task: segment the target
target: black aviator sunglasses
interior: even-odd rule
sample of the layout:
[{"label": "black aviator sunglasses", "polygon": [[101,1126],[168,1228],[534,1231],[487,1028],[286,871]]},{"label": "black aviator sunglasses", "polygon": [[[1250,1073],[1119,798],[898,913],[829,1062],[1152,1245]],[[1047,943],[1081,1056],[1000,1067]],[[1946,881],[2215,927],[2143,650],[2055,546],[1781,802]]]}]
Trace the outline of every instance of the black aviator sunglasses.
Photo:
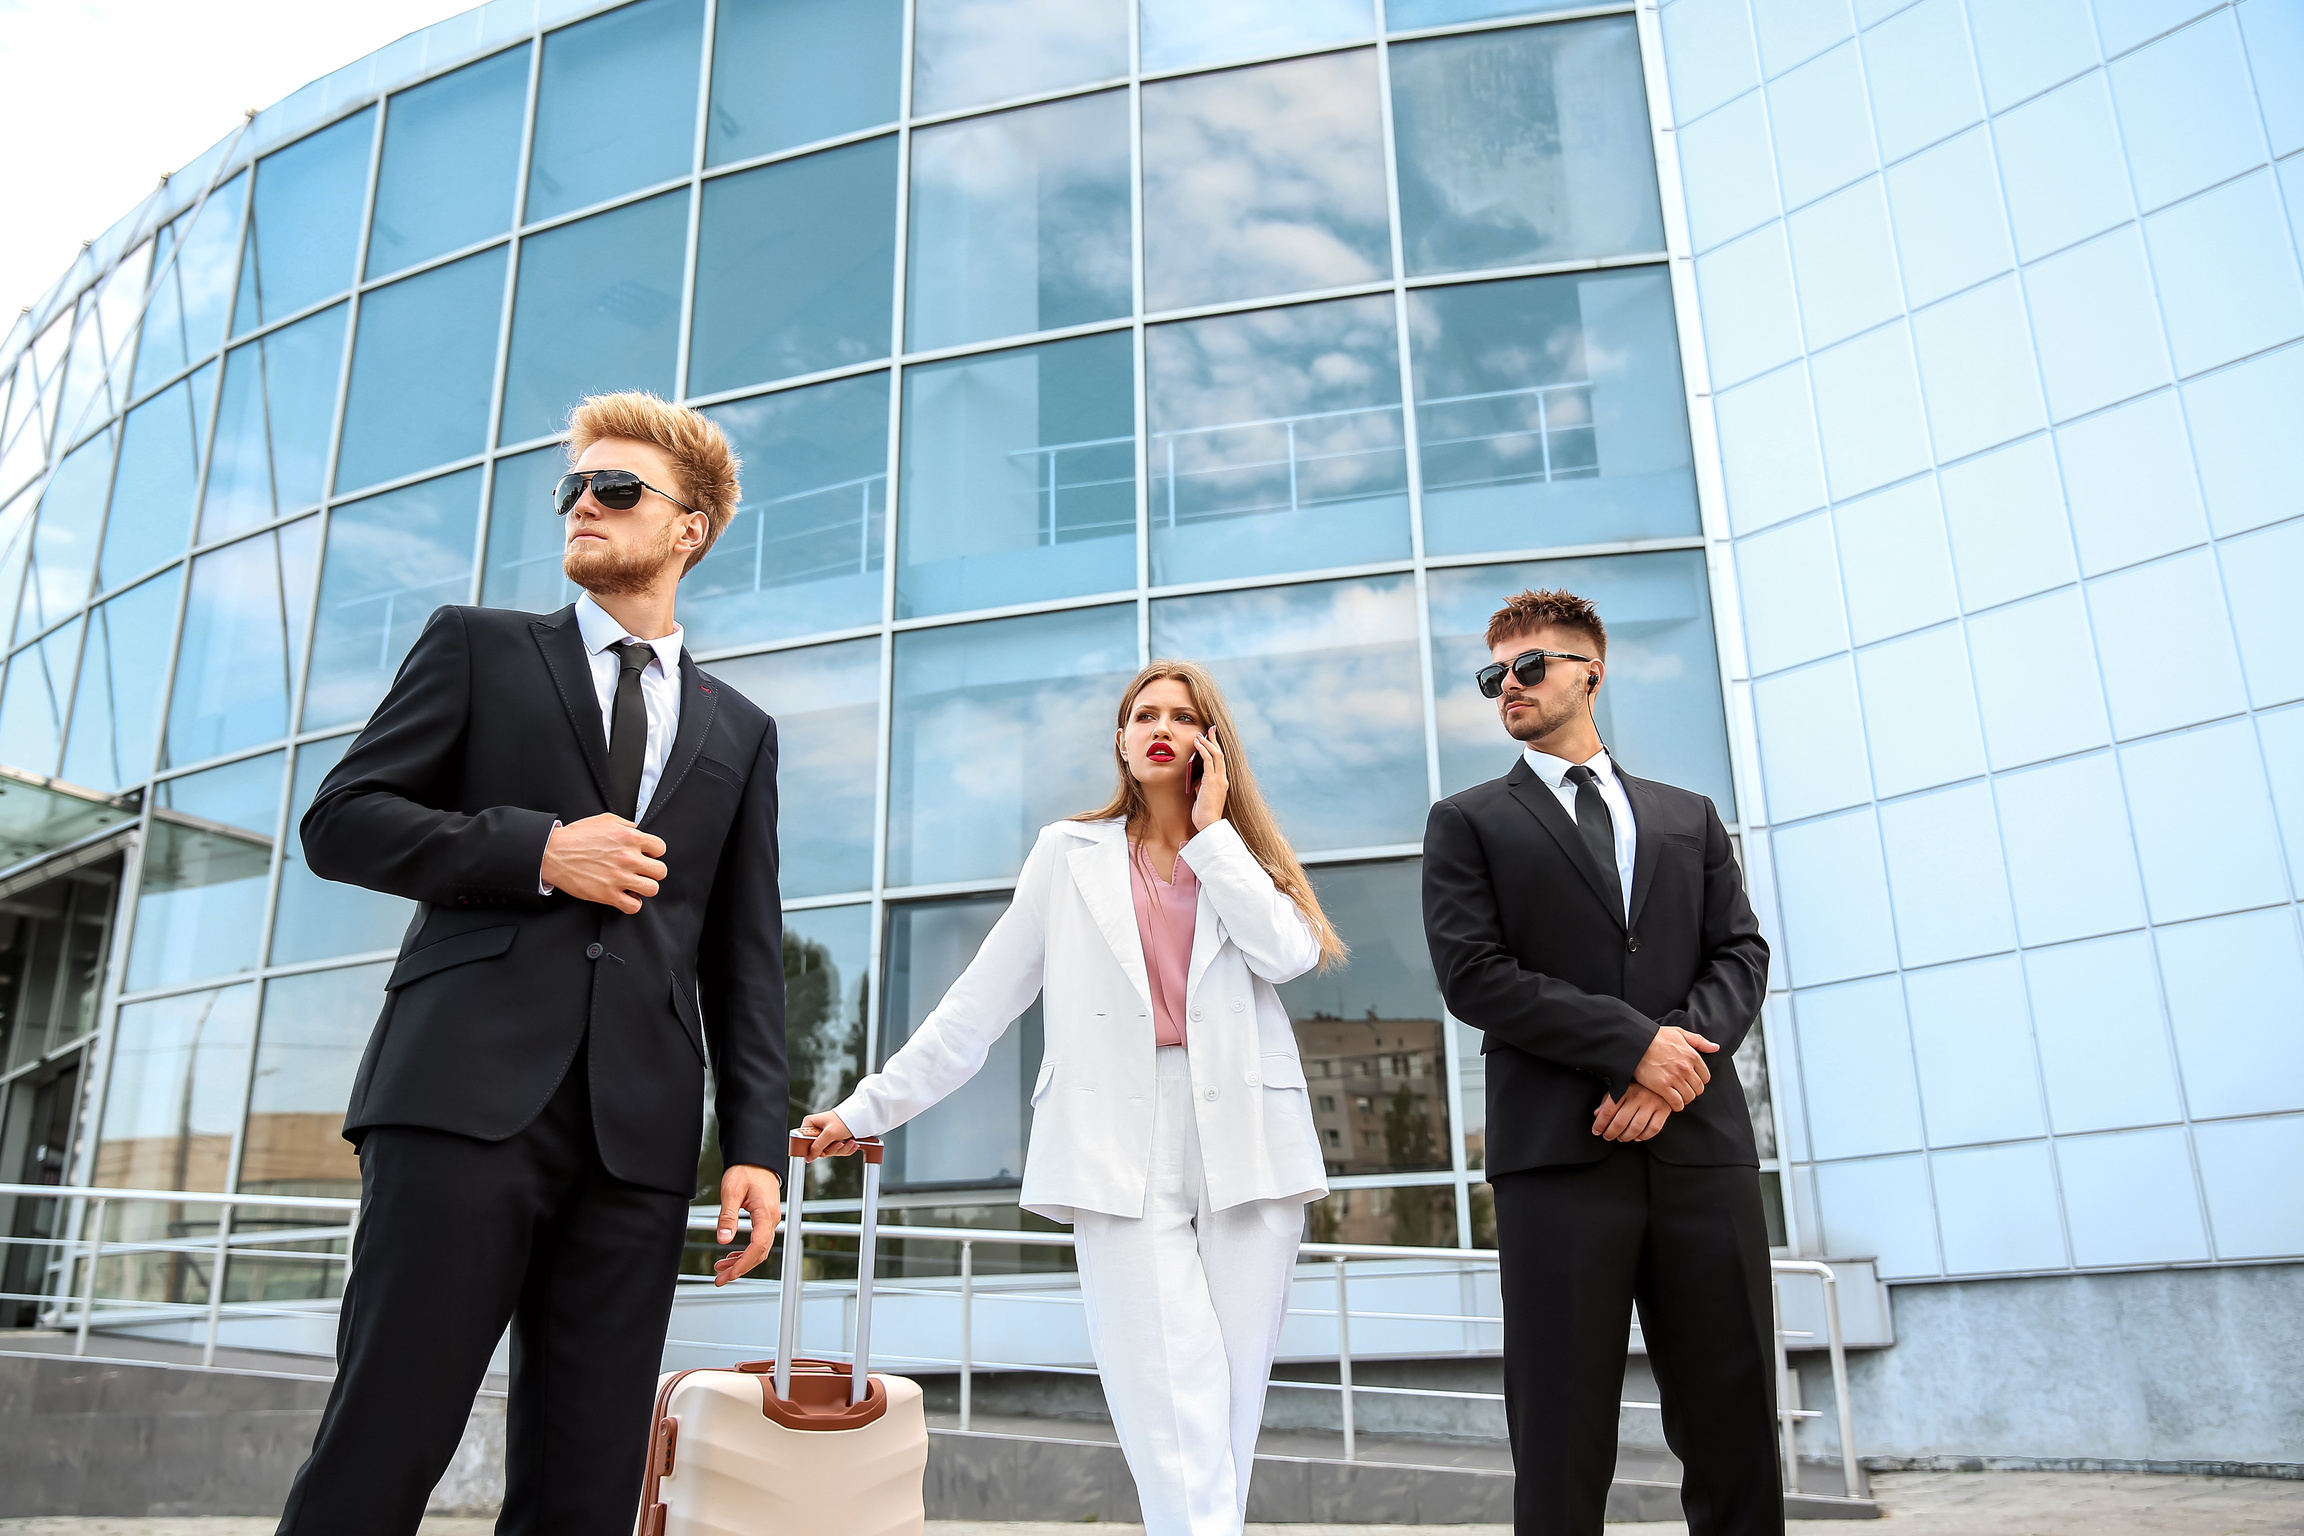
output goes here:
[{"label": "black aviator sunglasses", "polygon": [[604,508],[617,511],[628,510],[637,505],[643,491],[653,491],[690,513],[698,510],[643,481],[631,471],[618,469],[571,472],[558,481],[552,503],[557,514],[566,515],[582,496],[588,484],[594,497]]},{"label": "black aviator sunglasses", "polygon": [[1573,654],[1534,649],[1517,655],[1508,666],[1503,663],[1492,663],[1479,669],[1474,676],[1481,693],[1490,699],[1500,696],[1508,671],[1524,687],[1534,688],[1542,682],[1547,658],[1564,659],[1588,664],[1593,658]]}]

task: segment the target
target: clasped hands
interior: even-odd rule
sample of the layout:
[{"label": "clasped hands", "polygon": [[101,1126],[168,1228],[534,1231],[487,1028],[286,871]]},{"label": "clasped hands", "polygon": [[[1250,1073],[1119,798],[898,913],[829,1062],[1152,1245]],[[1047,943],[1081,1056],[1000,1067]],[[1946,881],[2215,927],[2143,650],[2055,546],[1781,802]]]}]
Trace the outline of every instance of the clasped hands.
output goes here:
[{"label": "clasped hands", "polygon": [[1634,1081],[1621,1100],[1606,1094],[1595,1111],[1592,1133],[1609,1141],[1646,1141],[1661,1131],[1670,1113],[1681,1110],[1702,1093],[1711,1075],[1703,1056],[1719,1051],[1719,1045],[1703,1036],[1673,1025],[1661,1025],[1634,1072]]}]

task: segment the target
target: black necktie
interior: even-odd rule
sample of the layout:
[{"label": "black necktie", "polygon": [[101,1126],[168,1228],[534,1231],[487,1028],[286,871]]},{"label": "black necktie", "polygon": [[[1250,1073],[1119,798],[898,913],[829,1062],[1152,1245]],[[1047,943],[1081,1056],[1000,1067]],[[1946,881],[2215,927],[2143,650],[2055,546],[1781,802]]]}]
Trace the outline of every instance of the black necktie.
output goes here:
[{"label": "black necktie", "polygon": [[641,641],[615,643],[610,647],[619,657],[620,669],[613,696],[609,748],[609,774],[613,797],[610,810],[628,819],[636,820],[647,745],[647,713],[641,687],[641,673],[656,656],[651,646]]},{"label": "black necktie", "polygon": [[1612,913],[1622,916],[1624,902],[1617,862],[1612,815],[1598,787],[1597,775],[1590,766],[1578,764],[1567,769],[1566,778],[1577,786],[1574,812],[1579,832],[1596,863]]}]

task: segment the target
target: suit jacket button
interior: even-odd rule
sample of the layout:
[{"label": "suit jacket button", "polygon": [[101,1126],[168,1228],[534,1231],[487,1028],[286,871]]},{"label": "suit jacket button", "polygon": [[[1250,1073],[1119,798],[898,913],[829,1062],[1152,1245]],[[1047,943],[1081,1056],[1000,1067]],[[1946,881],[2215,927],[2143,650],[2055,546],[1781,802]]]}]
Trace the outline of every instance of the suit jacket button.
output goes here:
[{"label": "suit jacket button", "polygon": [[586,958],[593,960],[599,959],[604,954],[604,946],[598,942],[594,942],[587,945],[585,951]]},{"label": "suit jacket button", "polygon": [[1635,937],[1628,937],[1626,947],[1628,953],[1636,953],[1640,948],[1640,941]]}]

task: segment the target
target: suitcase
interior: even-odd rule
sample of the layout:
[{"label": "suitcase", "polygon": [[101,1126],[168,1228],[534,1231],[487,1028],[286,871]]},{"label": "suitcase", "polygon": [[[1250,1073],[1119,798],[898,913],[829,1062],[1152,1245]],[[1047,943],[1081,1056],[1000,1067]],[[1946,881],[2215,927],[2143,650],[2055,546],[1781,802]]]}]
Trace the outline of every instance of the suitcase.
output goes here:
[{"label": "suitcase", "polygon": [[921,1389],[913,1380],[868,1372],[877,1203],[882,1145],[875,1139],[861,1143],[865,1166],[854,1364],[797,1358],[802,1293],[800,1229],[808,1138],[794,1134],[788,1179],[780,1322],[775,1360],[667,1373],[660,1378],[636,1536],[735,1536],[837,1529],[845,1536],[923,1536],[923,1480],[929,1445]]}]

